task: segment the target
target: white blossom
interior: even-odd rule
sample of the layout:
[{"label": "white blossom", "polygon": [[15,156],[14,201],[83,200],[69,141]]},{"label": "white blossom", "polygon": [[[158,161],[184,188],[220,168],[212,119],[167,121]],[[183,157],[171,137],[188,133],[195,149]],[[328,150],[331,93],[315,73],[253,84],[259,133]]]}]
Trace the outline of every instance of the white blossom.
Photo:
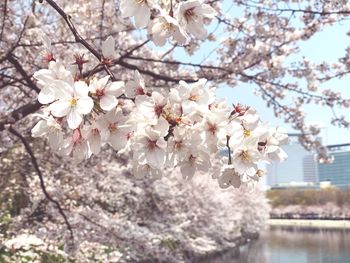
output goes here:
[{"label": "white blossom", "polygon": [[119,101],[116,99],[124,93],[124,82],[121,81],[109,83],[107,85],[108,79],[109,81],[109,76],[107,76],[100,79],[95,79],[91,82],[89,86],[90,90],[91,93],[96,96],[99,100],[101,109],[106,110],[104,111],[109,111],[116,107]]},{"label": "white blossom", "polygon": [[178,19],[181,25],[184,26],[187,31],[199,39],[203,40],[207,37],[208,33],[204,26],[204,19],[206,18],[213,19],[217,13],[210,5],[202,3],[200,0],[189,0],[185,1],[179,3],[178,10]]},{"label": "white blossom", "polygon": [[83,119],[83,115],[90,113],[94,105],[93,101],[88,95],[89,89],[85,82],[79,81],[74,83],[74,87],[65,82],[62,81],[58,83],[61,85],[60,90],[56,93],[57,100],[51,104],[50,103],[49,109],[54,117],[63,117],[67,116],[67,120],[69,128],[76,129],[81,123]]},{"label": "white blossom", "polygon": [[164,46],[166,43],[167,39],[171,38],[179,44],[186,44],[188,40],[188,37],[185,31],[183,31],[181,27],[178,24],[177,20],[176,20],[172,17],[168,15],[161,15],[163,16],[159,16],[151,21],[148,27],[148,32],[156,46]]},{"label": "white blossom", "polygon": [[150,20],[151,12],[152,0],[121,0],[120,3],[120,9],[122,17],[126,18],[134,16],[135,18],[135,24],[137,28],[143,28],[147,26]]}]

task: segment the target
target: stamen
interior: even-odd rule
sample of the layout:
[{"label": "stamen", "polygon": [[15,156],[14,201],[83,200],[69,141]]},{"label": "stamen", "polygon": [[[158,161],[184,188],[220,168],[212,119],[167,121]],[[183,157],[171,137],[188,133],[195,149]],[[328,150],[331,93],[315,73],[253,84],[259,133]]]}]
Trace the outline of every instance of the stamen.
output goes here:
[{"label": "stamen", "polygon": [[77,105],[77,99],[76,98],[72,98],[70,101],[70,105],[73,107]]}]

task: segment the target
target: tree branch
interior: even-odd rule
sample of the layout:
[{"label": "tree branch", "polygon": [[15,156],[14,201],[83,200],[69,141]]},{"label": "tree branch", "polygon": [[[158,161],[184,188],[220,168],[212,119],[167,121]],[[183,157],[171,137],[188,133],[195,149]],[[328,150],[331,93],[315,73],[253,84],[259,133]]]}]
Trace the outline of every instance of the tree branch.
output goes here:
[{"label": "tree branch", "polygon": [[34,102],[29,103],[13,111],[2,121],[0,121],[0,132],[6,129],[6,126],[9,125],[13,124],[21,119],[34,112],[40,109],[41,105],[38,101],[34,101]]},{"label": "tree branch", "polygon": [[29,144],[26,140],[16,129],[11,126],[10,125],[9,131],[14,135],[20,139],[31,159],[31,161],[35,169],[40,181],[40,186],[46,198],[56,206],[59,212],[63,218],[68,229],[72,240],[74,239],[73,231],[67,217],[58,201],[57,201],[50,196],[46,189],[46,188],[43,177],[35,156]]},{"label": "tree branch", "polygon": [[30,77],[26,72],[21,65],[15,58],[12,53],[8,53],[6,57],[7,57],[8,60],[16,69],[23,77],[24,79],[27,83],[30,88],[34,90],[38,93],[40,92],[40,90],[37,86],[31,79]]}]

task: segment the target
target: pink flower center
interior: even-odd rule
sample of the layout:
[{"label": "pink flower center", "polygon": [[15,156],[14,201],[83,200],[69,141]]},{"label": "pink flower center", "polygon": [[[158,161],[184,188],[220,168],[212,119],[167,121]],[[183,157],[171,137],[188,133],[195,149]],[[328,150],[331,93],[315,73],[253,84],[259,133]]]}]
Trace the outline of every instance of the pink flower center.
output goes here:
[{"label": "pink flower center", "polygon": [[96,96],[101,97],[104,95],[104,89],[97,89],[96,92]]},{"label": "pink flower center", "polygon": [[138,95],[144,95],[145,93],[143,88],[141,87],[137,87],[134,92],[135,92],[135,96]]},{"label": "pink flower center", "polygon": [[187,22],[189,22],[189,20],[191,20],[193,16],[195,16],[194,8],[191,8],[189,9],[184,12],[184,16]]},{"label": "pink flower center", "polygon": [[116,123],[113,123],[109,124],[108,128],[111,133],[116,132],[117,131],[117,127]]},{"label": "pink flower center", "polygon": [[164,106],[162,105],[155,105],[154,109],[155,113],[158,117],[162,114]]},{"label": "pink flower center", "polygon": [[157,147],[157,141],[148,140],[148,145],[147,146],[148,150],[152,151],[153,150]]},{"label": "pink flower center", "polygon": [[175,141],[175,149],[177,150],[181,150],[181,149],[183,145],[182,146],[182,141]]},{"label": "pink flower center", "polygon": [[91,129],[93,130],[91,131],[93,135],[98,135],[99,134],[99,130],[97,128],[93,128],[95,129]]},{"label": "pink flower center", "polygon": [[213,134],[211,135],[215,135],[217,130],[217,128],[216,124],[211,123],[207,123],[208,127],[207,131],[211,133]]},{"label": "pink flower center", "polygon": [[192,166],[195,162],[197,157],[196,157],[191,154],[189,158],[189,161]]}]

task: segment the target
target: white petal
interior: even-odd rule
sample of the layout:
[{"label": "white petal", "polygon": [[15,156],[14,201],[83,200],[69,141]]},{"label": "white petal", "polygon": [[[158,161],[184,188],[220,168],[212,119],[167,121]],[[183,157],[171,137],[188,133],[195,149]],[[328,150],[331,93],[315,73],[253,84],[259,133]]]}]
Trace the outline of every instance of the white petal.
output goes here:
[{"label": "white petal", "polygon": [[55,150],[59,149],[62,145],[63,139],[63,135],[61,131],[60,130],[56,130],[58,131],[51,132],[48,134],[48,138],[50,146],[53,150]]},{"label": "white petal", "polygon": [[146,155],[147,161],[150,165],[158,168],[162,168],[164,166],[166,158],[165,151],[162,149],[156,147],[152,150],[147,152]]},{"label": "white petal", "polygon": [[52,115],[56,117],[62,117],[66,116],[69,112],[71,108],[70,102],[67,100],[60,100],[53,102],[48,108],[51,112]]},{"label": "white petal", "polygon": [[202,4],[202,5],[199,9],[200,13],[206,17],[210,18],[214,18],[217,14],[217,11],[210,6],[211,5],[206,4]]},{"label": "white petal", "polygon": [[96,155],[99,154],[101,147],[101,136],[98,134],[94,135],[93,135],[88,139],[90,140],[88,140],[91,152]]},{"label": "white petal", "polygon": [[137,5],[136,1],[125,0],[121,0],[120,4],[120,8],[121,14],[123,18],[130,17],[134,15],[135,15],[136,11],[138,7],[138,3]]},{"label": "white petal", "polygon": [[124,89],[124,82],[122,81],[116,81],[118,82],[113,82],[107,87],[106,87],[105,92],[106,94],[115,95],[113,96],[118,97],[123,94],[125,90]]},{"label": "white petal", "polygon": [[40,92],[38,96],[38,101],[42,104],[47,104],[52,102],[56,99],[55,94],[56,96],[56,90],[51,86],[45,86]]},{"label": "white petal", "polygon": [[75,107],[73,107],[69,113],[67,119],[68,124],[69,128],[74,130],[74,129],[78,128],[82,121],[82,117],[77,111]]},{"label": "white petal", "polygon": [[118,105],[118,101],[113,95],[109,95],[107,94],[102,97],[101,96],[100,102],[100,106],[103,110],[107,111],[111,110]]},{"label": "white petal", "polygon": [[78,113],[81,114],[86,114],[90,113],[94,105],[93,100],[89,97],[85,97],[77,100],[77,103],[76,108]]},{"label": "white petal", "polygon": [[46,134],[48,131],[47,121],[45,120],[41,120],[32,128],[31,132],[33,137],[40,137]]},{"label": "white petal", "polygon": [[115,50],[115,41],[113,37],[111,36],[109,36],[102,44],[102,53],[104,58],[107,58],[111,59],[115,58],[116,55]]},{"label": "white petal", "polygon": [[45,83],[49,82],[53,80],[53,74],[51,70],[47,69],[42,69],[40,70],[35,72],[33,75],[34,78]]},{"label": "white petal", "polygon": [[205,29],[203,24],[199,23],[196,21],[191,20],[188,24],[187,27],[188,31],[197,38],[201,40],[204,40],[207,36],[207,30]]},{"label": "white petal", "polygon": [[87,97],[89,92],[89,88],[85,82],[83,81],[78,81],[76,82],[75,83],[74,88],[76,96],[79,98],[83,97]]},{"label": "white petal", "polygon": [[143,5],[143,6],[138,8],[137,10],[137,14],[135,14],[135,24],[137,28],[143,28],[147,26],[150,20],[150,16],[151,14],[150,9],[147,5]]},{"label": "white petal", "polygon": [[119,150],[125,147],[125,146],[127,142],[126,137],[121,133],[115,132],[117,133],[111,133],[109,138],[109,142],[115,150]]}]

